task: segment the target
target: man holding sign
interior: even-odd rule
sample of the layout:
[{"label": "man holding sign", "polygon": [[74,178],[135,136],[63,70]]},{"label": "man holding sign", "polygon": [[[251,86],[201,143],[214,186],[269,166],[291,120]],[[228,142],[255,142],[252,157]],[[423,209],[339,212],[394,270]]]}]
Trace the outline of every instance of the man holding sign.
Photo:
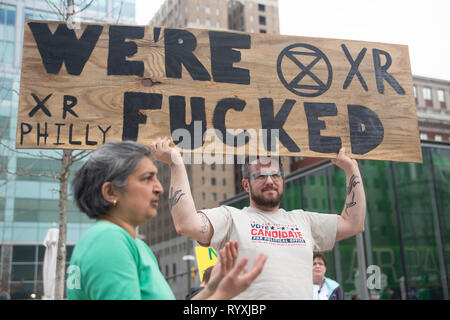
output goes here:
[{"label": "man holding sign", "polygon": [[[217,250],[224,246],[228,240],[237,240],[239,244],[239,254],[253,260],[261,252],[269,255],[264,270],[247,291],[236,297],[238,299],[312,299],[312,267],[313,251],[323,251],[332,249],[335,242],[355,235],[363,231],[366,208],[366,200],[360,172],[356,161],[345,155],[345,148],[341,148],[333,162],[346,172],[347,195],[342,215],[312,213],[301,210],[286,211],[278,208],[284,192],[284,173],[281,163],[272,159],[259,158],[244,165],[242,185],[249,194],[250,206],[241,210],[226,206],[201,211],[197,211],[193,200],[186,171],[179,152],[169,146],[169,140],[165,138],[156,140],[151,146],[154,159],[170,164],[171,170],[171,195],[169,195],[171,211],[177,232],[194,239],[204,246],[211,246]],[[171,196],[178,193],[178,197]]]}]

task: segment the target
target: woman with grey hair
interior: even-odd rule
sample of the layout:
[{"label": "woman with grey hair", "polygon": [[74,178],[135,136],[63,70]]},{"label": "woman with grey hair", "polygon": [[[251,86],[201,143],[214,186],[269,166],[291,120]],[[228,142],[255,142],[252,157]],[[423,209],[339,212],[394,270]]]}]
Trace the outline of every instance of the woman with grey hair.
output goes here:
[{"label": "woman with grey hair", "polygon": [[[155,257],[150,248],[141,240],[136,238],[136,229],[139,225],[156,216],[159,198],[164,190],[157,177],[157,169],[151,158],[151,149],[158,148],[155,144],[150,148],[131,141],[105,143],[94,151],[90,157],[75,174],[72,184],[75,201],[80,210],[96,221],[82,236],[75,246],[68,271],[67,288],[67,297],[74,300],[99,299],[163,300],[175,298],[170,288],[160,271]],[[255,263],[251,272],[245,272],[245,266],[247,262],[245,258],[236,264],[237,252],[237,242],[230,242],[219,254],[220,262],[213,272],[208,287],[195,299],[230,299],[246,289],[262,270],[266,258],[263,254]],[[244,275],[239,274],[244,270]]]}]

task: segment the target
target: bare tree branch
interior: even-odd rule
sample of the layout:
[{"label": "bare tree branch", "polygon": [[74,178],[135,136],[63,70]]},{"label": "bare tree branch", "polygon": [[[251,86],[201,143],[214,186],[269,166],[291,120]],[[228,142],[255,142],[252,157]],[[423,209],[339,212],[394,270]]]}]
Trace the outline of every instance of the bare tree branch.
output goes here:
[{"label": "bare tree branch", "polygon": [[[34,158],[36,158],[37,155],[36,154],[24,151],[20,151],[14,148],[12,148],[3,142],[0,141],[0,146],[1,146],[6,149],[17,154],[25,155]],[[62,157],[58,158],[44,153],[40,151],[39,153],[39,157],[46,158],[51,160],[55,160],[59,161],[63,158]]]},{"label": "bare tree branch", "polygon": [[[52,175],[48,174],[40,173],[33,173],[25,171],[17,172],[12,172],[7,169],[3,171],[9,175],[18,176],[23,176],[40,177],[44,177],[56,180],[59,178],[59,174]],[[24,170],[28,170],[32,168],[32,166],[29,167]]]},{"label": "bare tree branch", "polygon": [[122,13],[123,1],[121,1],[120,4],[119,12],[117,17],[116,24],[118,24],[120,20],[121,14]]},{"label": "bare tree branch", "polygon": [[82,151],[74,156],[73,155],[73,159],[72,157],[73,162],[77,162],[82,160],[89,156],[92,152],[92,150],[84,150]]},{"label": "bare tree branch", "polygon": [[79,11],[73,12],[73,15],[79,14],[80,13],[87,9],[89,7],[90,7],[94,0],[92,0],[87,4],[83,7],[84,8],[77,10]]},{"label": "bare tree branch", "polygon": [[[52,8],[54,13],[55,13],[61,17],[64,17],[65,19],[65,12],[61,11],[59,7],[58,9],[58,6],[57,6],[52,2],[50,0],[46,0],[47,5],[51,8]],[[60,3],[62,4],[63,1],[61,0]]]}]

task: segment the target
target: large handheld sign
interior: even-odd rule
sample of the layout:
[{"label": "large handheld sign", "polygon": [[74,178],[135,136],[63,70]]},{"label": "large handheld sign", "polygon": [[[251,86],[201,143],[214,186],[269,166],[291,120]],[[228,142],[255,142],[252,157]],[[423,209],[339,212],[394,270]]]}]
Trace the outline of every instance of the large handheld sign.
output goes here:
[{"label": "large handheld sign", "polygon": [[225,154],[260,153],[299,156],[333,157],[342,145],[353,158],[422,162],[411,71],[407,46],[368,42],[204,30],[97,24],[82,24],[78,30],[71,30],[64,22],[26,21],[25,26],[20,98],[16,142],[16,148],[92,149],[107,141],[130,139],[148,144],[161,136],[169,136],[182,151]]}]

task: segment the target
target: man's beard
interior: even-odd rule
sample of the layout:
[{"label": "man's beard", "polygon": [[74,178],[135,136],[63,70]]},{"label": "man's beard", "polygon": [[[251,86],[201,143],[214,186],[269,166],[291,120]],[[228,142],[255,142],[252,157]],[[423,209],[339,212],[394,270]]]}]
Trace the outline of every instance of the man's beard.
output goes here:
[{"label": "man's beard", "polygon": [[[278,207],[280,203],[283,196],[283,192],[280,193],[279,188],[271,188],[267,187],[262,189],[261,191],[262,191],[260,195],[255,195],[252,188],[251,183],[249,184],[250,190],[250,196],[254,203],[261,207],[265,207],[270,208]],[[276,197],[267,199],[268,198],[264,198],[264,191],[268,189],[271,189],[278,193]]]}]

